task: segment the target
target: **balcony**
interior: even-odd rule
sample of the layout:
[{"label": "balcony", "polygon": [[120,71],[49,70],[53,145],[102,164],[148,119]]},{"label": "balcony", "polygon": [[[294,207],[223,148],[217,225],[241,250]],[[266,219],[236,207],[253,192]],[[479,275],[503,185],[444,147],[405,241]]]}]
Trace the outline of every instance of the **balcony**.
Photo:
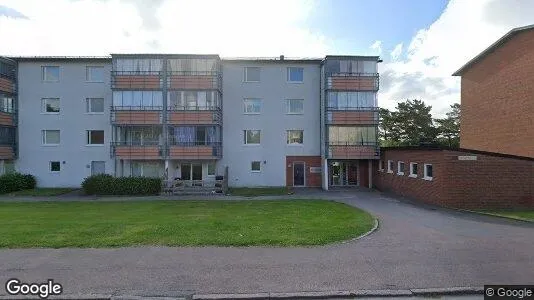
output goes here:
[{"label": "balcony", "polygon": [[14,111],[9,112],[1,111],[0,112],[0,126],[15,126],[17,125],[14,117]]},{"label": "balcony", "polygon": [[338,110],[336,107],[335,109],[328,107],[327,118],[326,123],[329,125],[378,125],[379,117],[377,108],[367,108],[360,110]]},{"label": "balcony", "polygon": [[332,73],[327,75],[326,85],[326,89],[330,90],[347,91],[378,91],[379,87],[379,73]]},{"label": "balcony", "polygon": [[161,89],[162,83],[161,72],[153,71],[142,71],[138,72],[132,71],[111,71],[111,88],[114,89],[137,90],[150,90]]},{"label": "balcony", "polygon": [[16,92],[16,85],[14,81],[12,79],[0,76],[0,93],[15,94]]},{"label": "balcony", "polygon": [[375,143],[362,143],[362,145],[333,144],[327,145],[328,151],[328,158],[331,159],[379,159],[380,155],[379,150],[379,146]]},{"label": "balcony", "polygon": [[110,118],[113,125],[157,125],[162,124],[162,115],[163,117],[162,107],[149,107],[127,106],[115,106],[111,108]]},{"label": "balcony", "polygon": [[189,90],[222,90],[222,78],[219,72],[205,72],[183,71],[174,71],[167,73],[167,88],[170,90],[178,90],[182,89]]},{"label": "balcony", "polygon": [[0,145],[0,159],[4,159],[8,160],[15,159],[15,151],[14,146],[10,145]]},{"label": "balcony", "polygon": [[207,160],[220,159],[222,156],[222,142],[212,142],[208,143],[202,142],[171,142],[169,149],[169,155],[168,155],[170,159],[198,159]]},{"label": "balcony", "polygon": [[142,144],[129,142],[113,142],[111,145],[111,156],[119,159],[136,160],[155,160],[162,159],[164,155],[163,147],[156,142],[150,143],[146,143],[146,142]]},{"label": "balcony", "polygon": [[192,108],[188,108],[187,110],[171,110],[167,111],[167,123],[173,125],[222,125],[222,113],[220,108],[212,107],[202,107],[195,110],[188,110]]}]

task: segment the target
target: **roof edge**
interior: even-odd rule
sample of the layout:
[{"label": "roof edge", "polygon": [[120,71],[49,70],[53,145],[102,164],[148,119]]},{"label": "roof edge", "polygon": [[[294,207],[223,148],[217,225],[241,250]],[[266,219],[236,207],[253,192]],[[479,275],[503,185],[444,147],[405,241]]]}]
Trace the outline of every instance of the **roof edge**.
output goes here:
[{"label": "roof edge", "polygon": [[522,156],[502,153],[471,149],[463,148],[458,148],[436,145],[430,145],[426,146],[407,146],[385,147],[380,147],[381,151],[394,150],[412,150],[435,151],[453,151],[469,153],[484,155],[498,157],[516,159],[531,161],[534,161],[534,157]]},{"label": "roof edge", "polygon": [[534,29],[534,24],[530,25],[519,27],[514,28],[508,32],[484,50],[470,60],[459,69],[451,75],[454,76],[461,76],[465,71],[465,70],[469,68],[474,64],[487,55],[496,48],[507,41],[515,35],[520,32],[528,30]]}]

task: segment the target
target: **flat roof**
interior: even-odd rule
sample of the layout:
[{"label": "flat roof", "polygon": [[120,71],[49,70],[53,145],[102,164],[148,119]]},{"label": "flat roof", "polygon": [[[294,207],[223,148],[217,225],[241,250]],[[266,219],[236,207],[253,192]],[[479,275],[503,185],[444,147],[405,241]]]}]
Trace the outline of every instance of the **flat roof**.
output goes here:
[{"label": "flat roof", "polygon": [[113,53],[112,52],[111,57],[143,57],[150,58],[148,57],[157,58],[163,58],[161,57],[168,58],[214,58],[218,59],[220,58],[218,54],[183,54],[161,53]]},{"label": "flat roof", "polygon": [[111,60],[111,56],[6,56],[6,57],[16,61],[62,61],[85,60],[97,60],[101,61],[105,60],[106,61]]},{"label": "flat roof", "polygon": [[304,63],[320,63],[324,58],[302,57],[287,57],[283,56],[283,58],[279,56],[277,57],[223,57],[221,60],[231,62],[255,62],[278,63],[283,62]]},{"label": "flat roof", "polygon": [[534,29],[534,24],[529,26],[518,27],[511,30],[483,51],[476,56],[470,60],[458,70],[451,75],[453,76],[460,76],[468,69],[483,58],[509,40],[513,37],[518,33],[529,30]]},{"label": "flat roof", "polygon": [[409,151],[419,150],[428,151],[453,151],[469,153],[484,155],[499,157],[517,159],[523,160],[534,161],[533,157],[520,156],[516,155],[493,152],[478,150],[462,148],[456,148],[444,146],[436,145],[423,145],[419,146],[406,146],[384,147],[380,147],[380,149],[386,151],[390,150]]}]

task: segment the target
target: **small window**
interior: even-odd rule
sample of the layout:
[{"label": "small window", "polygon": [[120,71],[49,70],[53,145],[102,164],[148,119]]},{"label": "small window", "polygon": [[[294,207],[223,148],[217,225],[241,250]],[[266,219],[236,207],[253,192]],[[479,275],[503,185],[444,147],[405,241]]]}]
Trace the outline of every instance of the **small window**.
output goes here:
[{"label": "small window", "polygon": [[49,166],[51,172],[60,172],[61,170],[61,165],[59,161],[50,161]]},{"label": "small window", "polygon": [[387,168],[388,166],[387,172],[389,173],[393,173],[393,162],[392,160],[388,160],[388,164]]},{"label": "small window", "polygon": [[[11,174],[16,172],[16,170],[15,165],[13,161],[4,161],[3,171],[3,175],[4,174]],[[0,172],[1,175],[2,173],[2,172]]]},{"label": "small window", "polygon": [[254,172],[260,172],[261,170],[261,162],[259,161],[252,161],[251,164],[251,171]]},{"label": "small window", "polygon": [[42,81],[49,82],[58,82],[59,80],[59,66],[43,66],[42,69]]},{"label": "small window", "polygon": [[423,179],[428,180],[432,180],[433,178],[433,168],[432,164],[424,164],[424,175]]},{"label": "small window", "polygon": [[244,70],[244,81],[247,82],[260,82],[260,68],[258,67],[245,67]]},{"label": "small window", "polygon": [[303,99],[287,99],[286,106],[286,110],[287,114],[302,114],[303,112]]},{"label": "small window", "polygon": [[89,113],[103,113],[104,111],[104,99],[102,98],[87,98],[86,101],[86,112]]},{"label": "small window", "polygon": [[298,144],[303,144],[303,130],[287,130],[287,144],[293,145]]},{"label": "small window", "polygon": [[91,164],[91,175],[105,174],[106,172],[105,161],[92,161]]},{"label": "small window", "polygon": [[215,176],[216,172],[216,167],[215,163],[208,163],[208,168],[207,172],[208,174],[206,175],[211,176]]},{"label": "small window", "polygon": [[60,130],[42,130],[42,140],[44,145],[59,145],[60,143]]},{"label": "small window", "polygon": [[293,83],[299,83],[303,82],[304,69],[299,67],[288,67],[287,70],[287,81]]},{"label": "small window", "polygon": [[244,130],[244,144],[260,144],[261,138],[261,131],[259,130]]},{"label": "small window", "polygon": [[397,175],[404,175],[404,173],[405,163],[401,161],[398,162]]},{"label": "small window", "polygon": [[40,101],[42,101],[42,112],[45,113],[54,114],[58,114],[60,111],[60,99],[58,98],[44,98]]},{"label": "small window", "polygon": [[86,68],[86,81],[89,82],[104,82],[104,67],[100,66],[89,66],[87,67]]},{"label": "small window", "polygon": [[104,131],[102,130],[88,130],[87,133],[87,145],[103,145],[104,143]]},{"label": "small window", "polygon": [[419,164],[411,162],[413,163],[410,163],[410,173],[409,177],[417,177],[418,171],[418,165]]},{"label": "small window", "polygon": [[261,99],[245,99],[244,102],[244,113],[247,114],[259,114],[261,111]]}]

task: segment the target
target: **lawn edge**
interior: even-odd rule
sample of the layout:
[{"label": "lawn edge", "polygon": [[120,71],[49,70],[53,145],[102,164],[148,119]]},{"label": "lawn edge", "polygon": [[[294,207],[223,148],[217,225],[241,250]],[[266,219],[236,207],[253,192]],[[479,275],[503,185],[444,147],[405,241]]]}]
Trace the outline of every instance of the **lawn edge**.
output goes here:
[{"label": "lawn edge", "polygon": [[512,220],[522,222],[529,224],[534,224],[534,220],[531,220],[518,217],[509,216],[498,214],[486,212],[479,211],[473,210],[461,209],[457,209],[460,211],[483,215],[500,218],[503,219]]}]

